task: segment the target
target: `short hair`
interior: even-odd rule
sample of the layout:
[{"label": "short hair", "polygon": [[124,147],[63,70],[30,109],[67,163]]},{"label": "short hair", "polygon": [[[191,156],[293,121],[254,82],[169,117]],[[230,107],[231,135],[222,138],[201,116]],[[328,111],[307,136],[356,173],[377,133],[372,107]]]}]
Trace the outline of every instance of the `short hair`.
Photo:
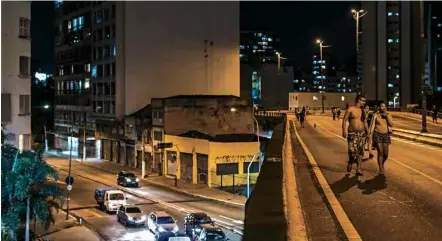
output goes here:
[{"label": "short hair", "polygon": [[386,103],[382,100],[379,100],[378,105],[379,106],[381,106],[381,104],[385,104]]}]

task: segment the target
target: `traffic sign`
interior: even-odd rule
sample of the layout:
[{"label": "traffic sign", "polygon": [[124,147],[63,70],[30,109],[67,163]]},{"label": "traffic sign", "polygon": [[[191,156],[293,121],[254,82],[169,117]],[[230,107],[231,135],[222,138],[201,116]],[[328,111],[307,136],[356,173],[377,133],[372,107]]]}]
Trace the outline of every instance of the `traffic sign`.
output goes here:
[{"label": "traffic sign", "polygon": [[173,145],[173,143],[158,143],[157,146],[158,149],[162,149],[171,148]]},{"label": "traffic sign", "polygon": [[68,185],[67,188],[68,191],[71,191],[73,187],[72,185]]},{"label": "traffic sign", "polygon": [[72,185],[74,182],[74,178],[72,176],[68,176],[67,178],[66,176],[65,183],[68,185]]}]

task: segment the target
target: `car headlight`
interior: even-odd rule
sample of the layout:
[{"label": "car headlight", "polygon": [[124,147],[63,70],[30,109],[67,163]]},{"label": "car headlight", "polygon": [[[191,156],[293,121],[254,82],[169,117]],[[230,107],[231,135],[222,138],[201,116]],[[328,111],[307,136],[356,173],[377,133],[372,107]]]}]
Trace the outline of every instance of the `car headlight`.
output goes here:
[{"label": "car headlight", "polygon": [[133,218],[132,217],[128,217],[128,220],[133,221]]},{"label": "car headlight", "polygon": [[146,216],[144,214],[141,218],[141,221],[145,221],[146,220]]},{"label": "car headlight", "polygon": [[139,178],[136,178],[136,182],[139,182]]},{"label": "car headlight", "polygon": [[125,178],[126,181],[130,181],[130,178]]},{"label": "car headlight", "polygon": [[166,231],[163,227],[159,226],[158,230],[161,232],[165,232]]},{"label": "car headlight", "polygon": [[173,230],[174,232],[178,232],[179,231],[179,227],[176,225]]}]

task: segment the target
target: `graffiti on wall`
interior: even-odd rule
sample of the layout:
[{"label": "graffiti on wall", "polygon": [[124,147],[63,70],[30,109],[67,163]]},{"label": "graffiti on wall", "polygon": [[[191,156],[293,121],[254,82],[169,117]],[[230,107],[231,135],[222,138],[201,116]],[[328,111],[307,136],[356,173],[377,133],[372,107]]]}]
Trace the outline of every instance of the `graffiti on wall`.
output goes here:
[{"label": "graffiti on wall", "polygon": [[215,162],[218,163],[233,163],[244,162],[248,162],[252,161],[254,156],[252,155],[226,155],[224,156],[219,156],[215,158]]}]

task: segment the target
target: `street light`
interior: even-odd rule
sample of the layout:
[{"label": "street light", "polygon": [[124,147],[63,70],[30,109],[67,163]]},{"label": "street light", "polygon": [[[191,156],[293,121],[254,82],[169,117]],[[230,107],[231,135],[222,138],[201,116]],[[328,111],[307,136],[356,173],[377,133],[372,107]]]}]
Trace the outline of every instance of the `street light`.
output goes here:
[{"label": "street light", "polygon": [[356,10],[357,9],[352,9],[351,12],[353,13],[353,17],[356,21],[356,49],[358,52],[359,48],[359,19],[365,16],[365,15],[369,12],[362,9]]},{"label": "street light", "polygon": [[[255,121],[256,127],[256,131],[254,130],[254,135],[255,133],[256,132],[258,139],[258,142],[260,142],[260,135],[259,124],[253,112],[254,123]],[[229,110],[232,112],[236,112],[237,110],[237,109],[233,107]],[[255,127],[253,128],[255,129]]]},{"label": "street light", "polygon": [[396,95],[393,99],[393,108],[397,107],[396,106],[396,99],[400,98],[397,96]]},{"label": "street light", "polygon": [[281,53],[277,51],[274,53],[277,55],[278,59],[278,75],[280,73],[280,69],[281,59],[286,59],[288,58],[281,57]]},{"label": "street light", "polygon": [[320,49],[320,73],[321,85],[323,89],[321,93],[322,93],[322,113],[325,113],[324,107],[325,109],[325,103],[324,94],[325,90],[323,76],[323,48],[331,47],[331,45],[326,45],[328,46],[323,45],[324,40],[317,39],[316,42],[319,45]]},{"label": "street light", "polygon": [[255,160],[257,156],[260,156],[261,152],[259,152],[255,154],[252,159],[248,166],[247,171],[247,199],[249,198],[250,194],[250,169],[251,165]]},{"label": "street light", "polygon": [[50,106],[48,105],[44,105],[44,109],[49,109]]}]

